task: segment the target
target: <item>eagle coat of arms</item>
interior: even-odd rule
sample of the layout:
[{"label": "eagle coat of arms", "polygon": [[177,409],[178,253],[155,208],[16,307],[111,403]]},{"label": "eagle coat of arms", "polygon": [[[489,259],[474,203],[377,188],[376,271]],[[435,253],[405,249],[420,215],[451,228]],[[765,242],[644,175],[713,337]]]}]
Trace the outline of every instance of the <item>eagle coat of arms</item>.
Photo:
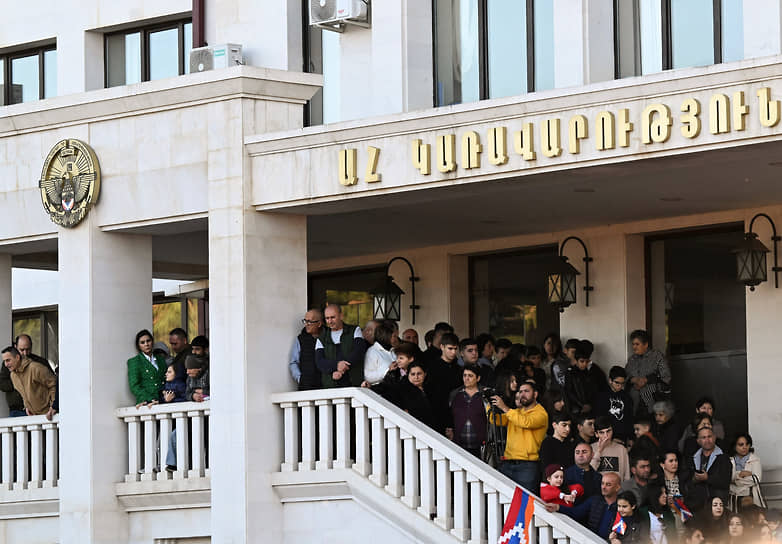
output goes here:
[{"label": "eagle coat of arms", "polygon": [[43,204],[53,222],[63,227],[69,228],[78,224],[86,215],[90,208],[98,199],[100,188],[100,169],[96,155],[89,145],[77,139],[66,139],[57,143],[49,153],[44,163],[39,184]]}]

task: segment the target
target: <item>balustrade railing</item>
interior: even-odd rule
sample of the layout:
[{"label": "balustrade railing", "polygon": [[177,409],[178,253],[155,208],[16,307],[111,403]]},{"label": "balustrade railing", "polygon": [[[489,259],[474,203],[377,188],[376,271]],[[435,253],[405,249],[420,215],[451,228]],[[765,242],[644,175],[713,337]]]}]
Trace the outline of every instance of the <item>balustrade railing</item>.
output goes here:
[{"label": "balustrade railing", "polygon": [[[209,476],[208,455],[208,437],[209,401],[203,402],[185,402],[148,406],[120,408],[116,410],[116,415],[126,423],[128,434],[128,472],[125,476],[125,482],[164,480],[179,480]],[[175,450],[175,469],[172,473],[166,470],[169,458],[169,447]],[[176,439],[172,441],[172,432]]]},{"label": "balustrade railing", "polygon": [[3,492],[20,490],[57,487],[59,478],[58,440],[59,416],[55,415],[50,422],[45,416],[32,416],[0,419],[0,488]]},{"label": "balustrade railing", "polygon": [[[409,507],[412,515],[422,515],[462,541],[479,544],[497,542],[515,489],[515,483],[373,392],[365,389],[343,388],[278,394],[272,395],[272,402],[282,408],[284,423],[284,458],[281,464],[281,472],[301,472],[351,468]],[[548,512],[538,500],[531,532],[531,542],[547,544],[555,541],[559,544],[602,542],[597,536],[566,516]]]}]

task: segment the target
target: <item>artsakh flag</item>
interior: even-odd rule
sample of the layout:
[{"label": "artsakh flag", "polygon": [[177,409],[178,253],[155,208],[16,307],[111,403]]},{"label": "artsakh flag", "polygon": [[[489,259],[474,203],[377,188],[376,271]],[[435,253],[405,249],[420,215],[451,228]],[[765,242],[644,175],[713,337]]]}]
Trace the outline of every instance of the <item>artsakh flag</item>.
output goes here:
[{"label": "artsakh flag", "polygon": [[617,511],[616,517],[611,530],[619,535],[625,535],[627,527],[626,523]]},{"label": "artsakh flag", "polygon": [[678,496],[673,498],[673,505],[679,512],[682,522],[687,521],[694,516],[684,503],[682,497]]},{"label": "artsakh flag", "polygon": [[511,504],[498,544],[529,544],[529,528],[531,527],[534,513],[534,499],[527,493],[523,491],[520,487],[516,487]]}]

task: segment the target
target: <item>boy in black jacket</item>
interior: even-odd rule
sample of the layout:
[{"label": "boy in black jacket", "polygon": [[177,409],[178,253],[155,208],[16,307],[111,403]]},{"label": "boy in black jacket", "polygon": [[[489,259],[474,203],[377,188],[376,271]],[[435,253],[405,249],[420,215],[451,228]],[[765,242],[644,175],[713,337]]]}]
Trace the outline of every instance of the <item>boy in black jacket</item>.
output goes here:
[{"label": "boy in black jacket", "polygon": [[594,412],[596,416],[607,416],[611,418],[615,438],[626,444],[632,437],[634,432],[633,425],[633,405],[631,397],[624,389],[627,379],[627,375],[624,368],[619,366],[613,366],[609,372],[609,391],[599,393],[596,398]]}]

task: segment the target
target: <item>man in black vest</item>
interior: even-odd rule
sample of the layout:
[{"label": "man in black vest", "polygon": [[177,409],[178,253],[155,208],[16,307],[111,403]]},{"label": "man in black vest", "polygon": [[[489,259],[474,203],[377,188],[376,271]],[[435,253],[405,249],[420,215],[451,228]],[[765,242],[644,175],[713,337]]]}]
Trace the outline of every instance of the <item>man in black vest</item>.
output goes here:
[{"label": "man in black vest", "polygon": [[316,365],[322,374],[322,383],[324,388],[358,386],[363,382],[363,365],[367,344],[363,338],[361,329],[357,326],[344,323],[341,308],[335,304],[330,304],[323,310],[327,329],[323,331],[316,343]]},{"label": "man in black vest", "polygon": [[322,313],[317,309],[311,309],[306,313],[302,322],[304,326],[299,334],[295,339],[289,356],[289,366],[292,377],[298,384],[299,391],[317,389],[322,388],[322,378],[315,362],[315,345],[323,329]]}]

